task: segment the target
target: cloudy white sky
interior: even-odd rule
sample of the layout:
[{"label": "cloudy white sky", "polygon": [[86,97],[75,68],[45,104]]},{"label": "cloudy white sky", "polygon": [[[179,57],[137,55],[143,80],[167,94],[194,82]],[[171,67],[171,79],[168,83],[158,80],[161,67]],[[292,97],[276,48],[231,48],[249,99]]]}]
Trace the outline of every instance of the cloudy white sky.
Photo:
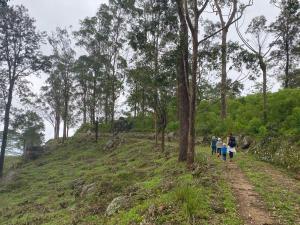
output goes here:
[{"label": "cloudy white sky", "polygon": [[[92,16],[96,14],[97,9],[101,3],[107,3],[107,0],[10,0],[10,4],[21,4],[28,8],[29,13],[32,17],[36,19],[36,24],[39,30],[49,32],[49,33],[55,30],[56,27],[67,27],[72,26],[72,30],[78,29],[80,20],[88,16]],[[248,24],[251,19],[256,16],[263,15],[267,18],[268,21],[272,21],[276,18],[278,11],[275,7],[269,4],[269,0],[254,0],[254,5],[247,9],[245,18],[244,19],[244,24]],[[46,74],[40,78],[36,78],[32,79],[34,85],[32,89],[37,92],[39,88],[42,84],[45,79]],[[51,138],[53,133],[52,128],[48,123],[46,126],[46,139]],[[251,92],[252,87],[249,83],[246,87],[246,92]],[[230,38],[237,40],[236,35],[232,34]],[[48,53],[48,48],[44,46],[44,51]],[[278,88],[278,84],[274,86],[273,90]]]}]

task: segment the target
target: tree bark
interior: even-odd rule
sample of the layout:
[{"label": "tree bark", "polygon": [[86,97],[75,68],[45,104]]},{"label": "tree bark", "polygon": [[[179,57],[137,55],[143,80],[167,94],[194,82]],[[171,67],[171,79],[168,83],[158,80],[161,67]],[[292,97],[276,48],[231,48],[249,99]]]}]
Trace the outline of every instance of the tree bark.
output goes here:
[{"label": "tree bark", "polygon": [[177,5],[180,22],[180,41],[178,51],[179,49],[177,61],[178,66],[177,71],[178,90],[179,102],[179,108],[178,106],[180,121],[179,119],[180,124],[179,129],[180,136],[179,143],[179,154],[178,161],[186,161],[187,159],[188,144],[189,126],[189,107],[188,81],[188,29],[184,14],[183,4],[183,0],[177,0]]},{"label": "tree bark", "polygon": [[259,56],[259,64],[263,74],[263,120],[266,125],[267,122],[267,80],[266,63],[264,61],[263,57],[261,56]]},{"label": "tree bark", "polygon": [[222,66],[221,73],[221,117],[223,120],[226,119],[227,113],[227,104],[226,100],[227,90],[227,51],[227,37],[228,29],[224,29],[222,32],[222,36],[221,53],[221,62]]},{"label": "tree bark", "polygon": [[60,115],[59,111],[56,111],[55,118],[55,126],[54,130],[55,128],[54,135],[54,139],[58,139],[59,138],[60,126]]},{"label": "tree bark", "polygon": [[2,138],[1,148],[0,163],[0,177],[4,176],[3,175],[4,164],[5,152],[7,146],[7,142],[9,127],[10,116],[10,112],[12,100],[13,91],[15,82],[13,81],[15,80],[11,80],[9,89],[7,102],[5,106],[5,107],[4,126]]},{"label": "tree bark", "polygon": [[288,38],[286,38],[285,45],[286,58],[285,71],[285,79],[284,88],[289,88],[289,67],[290,61],[289,46],[289,42]]}]

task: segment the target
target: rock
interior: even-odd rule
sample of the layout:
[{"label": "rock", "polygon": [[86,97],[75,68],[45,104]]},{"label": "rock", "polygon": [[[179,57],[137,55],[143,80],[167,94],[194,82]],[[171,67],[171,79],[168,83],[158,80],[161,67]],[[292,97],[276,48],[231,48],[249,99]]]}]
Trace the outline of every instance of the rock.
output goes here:
[{"label": "rock", "polygon": [[63,209],[67,208],[68,204],[67,202],[60,202],[59,204],[62,209]]},{"label": "rock", "polygon": [[170,142],[175,140],[176,138],[176,133],[175,132],[171,132],[167,134],[167,140]]},{"label": "rock", "polygon": [[125,143],[125,139],[122,137],[118,135],[111,138],[111,139],[107,141],[104,147],[104,150],[107,150],[105,151],[113,149],[124,143]]},{"label": "rock", "polygon": [[113,215],[113,214],[118,212],[121,209],[126,207],[128,200],[129,199],[125,196],[119,196],[121,197],[114,198],[110,204],[108,206],[106,210],[106,215],[109,216]]},{"label": "rock", "polygon": [[91,184],[83,186],[80,194],[80,197],[82,197],[91,193],[95,191],[96,187],[96,184],[94,183]]},{"label": "rock", "polygon": [[242,138],[241,147],[243,149],[248,149],[252,143],[253,142],[251,138],[252,137],[246,136]]}]

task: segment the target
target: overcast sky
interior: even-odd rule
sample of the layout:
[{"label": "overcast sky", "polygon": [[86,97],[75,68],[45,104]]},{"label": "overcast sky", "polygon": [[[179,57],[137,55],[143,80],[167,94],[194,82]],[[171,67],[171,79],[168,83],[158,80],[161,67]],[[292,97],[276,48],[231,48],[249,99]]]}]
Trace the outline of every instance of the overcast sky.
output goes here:
[{"label": "overcast sky", "polygon": [[[98,8],[101,3],[107,3],[107,0],[10,0],[10,4],[21,4],[28,8],[30,16],[36,19],[36,23],[37,27],[40,31],[45,31],[49,33],[55,30],[56,27],[66,27],[73,26],[72,30],[78,29],[79,25],[79,21],[83,19],[88,16],[94,16]],[[273,6],[269,4],[269,0],[254,0],[254,5],[247,9],[245,18],[244,19],[244,24],[248,24],[251,19],[256,16],[263,15],[267,18],[268,21],[274,21],[279,11]],[[33,89],[37,92],[40,87],[45,79],[45,74],[41,78],[37,79],[38,78],[31,79],[34,84]],[[52,128],[48,123],[46,126],[46,139],[52,138],[53,133]],[[245,88],[247,93],[251,92],[252,85],[248,83]],[[237,40],[238,38],[234,35],[230,34],[231,38]],[[274,85],[273,90],[278,89],[278,85]],[[47,51],[47,46],[44,50]]]}]

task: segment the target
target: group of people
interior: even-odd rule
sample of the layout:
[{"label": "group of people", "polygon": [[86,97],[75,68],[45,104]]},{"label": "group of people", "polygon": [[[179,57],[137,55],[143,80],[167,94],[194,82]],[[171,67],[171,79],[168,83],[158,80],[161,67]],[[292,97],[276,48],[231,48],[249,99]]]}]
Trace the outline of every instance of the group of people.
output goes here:
[{"label": "group of people", "polygon": [[230,161],[232,161],[233,157],[236,152],[237,143],[236,142],[236,138],[230,132],[230,134],[227,138],[227,139],[226,143],[222,141],[223,140],[219,137],[212,136],[211,145],[212,155],[217,154],[218,157],[220,157],[220,155],[225,162],[227,158],[227,154],[229,154]]}]

